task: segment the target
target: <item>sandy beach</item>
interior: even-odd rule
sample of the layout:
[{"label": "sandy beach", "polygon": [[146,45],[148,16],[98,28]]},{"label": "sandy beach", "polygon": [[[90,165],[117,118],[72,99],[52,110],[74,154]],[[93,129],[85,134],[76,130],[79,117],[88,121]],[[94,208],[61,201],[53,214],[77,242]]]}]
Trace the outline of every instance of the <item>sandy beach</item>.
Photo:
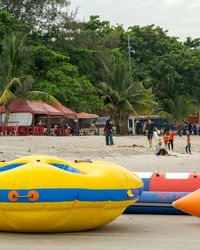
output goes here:
[{"label": "sandy beach", "polygon": [[[112,223],[101,228],[92,231],[73,233],[51,234],[30,234],[0,233],[0,249],[15,249],[19,250],[28,249],[93,249],[122,249],[120,250],[133,249],[197,249],[200,244],[199,232],[200,228],[200,220],[192,216],[158,215],[136,215],[122,215]],[[106,146],[104,136],[84,136],[78,137],[74,136],[62,137],[46,137],[42,136],[36,137],[32,136],[22,137],[9,136],[7,137],[0,137],[1,144],[0,149],[0,159],[8,161],[21,157],[30,155],[42,154],[56,156],[66,160],[82,160],[86,159],[108,161],[121,165],[132,171],[184,172],[200,172],[199,168],[200,154],[200,136],[191,136],[192,151],[192,155],[185,154],[186,137],[176,137],[174,150],[169,153],[175,156],[165,157],[158,157],[154,155],[154,147],[150,150],[146,136],[138,136],[114,137],[115,146]],[[134,143],[137,146],[133,147]],[[154,146],[156,145],[154,140]]]}]

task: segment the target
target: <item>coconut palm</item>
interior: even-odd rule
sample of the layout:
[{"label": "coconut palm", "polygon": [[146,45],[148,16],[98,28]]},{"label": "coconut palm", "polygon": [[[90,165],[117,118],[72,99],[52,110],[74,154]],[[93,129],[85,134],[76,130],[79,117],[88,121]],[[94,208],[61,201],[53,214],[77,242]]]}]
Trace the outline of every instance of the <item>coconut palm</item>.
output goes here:
[{"label": "coconut palm", "polygon": [[132,114],[136,115],[139,113],[143,113],[143,114],[147,113],[151,110],[152,104],[156,104],[152,100],[152,96],[151,91],[144,88],[142,82],[134,82],[130,74],[129,68],[126,62],[122,59],[118,59],[114,66],[113,71],[110,71],[106,65],[104,64],[107,75],[107,81],[100,83],[98,88],[99,92],[102,97],[107,108],[109,109],[111,117],[114,119],[117,132],[123,134],[128,132],[128,116]]},{"label": "coconut palm", "polygon": [[6,36],[4,40],[3,46],[3,50],[0,56],[0,105],[4,105],[6,113],[5,118],[5,124],[8,124],[10,109],[12,104],[16,98],[22,98],[28,100],[40,100],[52,104],[58,104],[59,102],[52,96],[46,93],[39,91],[29,91],[34,81],[32,77],[28,75],[28,70],[29,72],[31,66],[32,60],[30,56],[30,48],[25,47],[25,37],[21,38],[19,34],[12,33]]},{"label": "coconut palm", "polygon": [[163,100],[161,105],[163,108],[163,110],[158,112],[157,114],[169,121],[175,122],[175,123],[179,124],[181,123],[188,118],[189,115],[193,114],[198,112],[198,106],[196,100],[192,98],[189,98],[183,95],[182,95],[172,98]]}]

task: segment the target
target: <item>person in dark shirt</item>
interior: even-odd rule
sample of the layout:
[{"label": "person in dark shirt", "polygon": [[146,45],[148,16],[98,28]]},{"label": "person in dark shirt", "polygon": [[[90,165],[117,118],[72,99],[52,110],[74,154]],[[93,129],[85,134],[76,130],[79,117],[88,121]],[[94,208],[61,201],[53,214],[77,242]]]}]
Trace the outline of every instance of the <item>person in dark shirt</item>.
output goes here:
[{"label": "person in dark shirt", "polygon": [[149,141],[150,149],[152,147],[152,143],[153,133],[155,131],[157,131],[157,129],[154,123],[152,123],[152,122],[149,118],[148,120],[148,124],[146,126],[146,131],[147,137]]},{"label": "person in dark shirt", "polygon": [[105,137],[106,141],[106,145],[114,145],[112,134],[112,130],[113,130],[112,126],[112,122],[111,120],[107,120],[106,123],[106,124],[104,128]]}]

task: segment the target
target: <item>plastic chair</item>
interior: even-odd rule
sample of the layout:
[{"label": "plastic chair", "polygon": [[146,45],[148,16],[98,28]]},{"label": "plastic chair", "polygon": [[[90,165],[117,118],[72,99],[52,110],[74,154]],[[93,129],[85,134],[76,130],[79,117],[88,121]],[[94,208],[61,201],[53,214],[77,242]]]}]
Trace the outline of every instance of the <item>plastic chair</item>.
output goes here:
[{"label": "plastic chair", "polygon": [[39,135],[44,135],[44,127],[43,126],[39,126]]},{"label": "plastic chair", "polygon": [[22,136],[21,135],[23,136],[26,135],[26,131],[24,126],[20,126],[18,130],[18,135]]},{"label": "plastic chair", "polygon": [[67,128],[65,134],[67,136],[69,136],[70,128]]},{"label": "plastic chair", "polygon": [[28,127],[27,134],[29,135],[33,135],[33,127]]},{"label": "plastic chair", "polygon": [[57,127],[56,134],[57,136],[62,135],[62,132],[60,127]]},{"label": "plastic chair", "polygon": [[39,126],[34,126],[34,134],[35,136],[39,136]]},{"label": "plastic chair", "polygon": [[13,126],[7,126],[7,135],[12,135]]},{"label": "plastic chair", "polygon": [[1,133],[3,137],[3,135],[7,136],[7,126],[4,124],[3,123],[1,127],[2,129]]},{"label": "plastic chair", "polygon": [[16,126],[12,129],[11,133],[15,135],[16,137],[18,134],[18,124],[16,124]]}]

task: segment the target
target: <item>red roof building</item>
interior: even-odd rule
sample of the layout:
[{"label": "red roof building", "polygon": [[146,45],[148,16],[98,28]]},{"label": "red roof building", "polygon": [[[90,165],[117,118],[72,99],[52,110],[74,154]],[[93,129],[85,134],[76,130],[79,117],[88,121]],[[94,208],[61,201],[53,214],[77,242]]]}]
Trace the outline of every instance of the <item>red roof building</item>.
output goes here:
[{"label": "red roof building", "polygon": [[[58,106],[54,106],[49,104],[37,101],[27,101],[20,99],[18,99],[13,102],[13,103],[10,110],[10,113],[29,113],[41,115],[51,115],[70,116],[74,116],[75,118],[76,113],[67,108],[62,105]],[[5,109],[4,105],[2,106],[0,106],[0,114],[1,114],[5,113]]]}]

